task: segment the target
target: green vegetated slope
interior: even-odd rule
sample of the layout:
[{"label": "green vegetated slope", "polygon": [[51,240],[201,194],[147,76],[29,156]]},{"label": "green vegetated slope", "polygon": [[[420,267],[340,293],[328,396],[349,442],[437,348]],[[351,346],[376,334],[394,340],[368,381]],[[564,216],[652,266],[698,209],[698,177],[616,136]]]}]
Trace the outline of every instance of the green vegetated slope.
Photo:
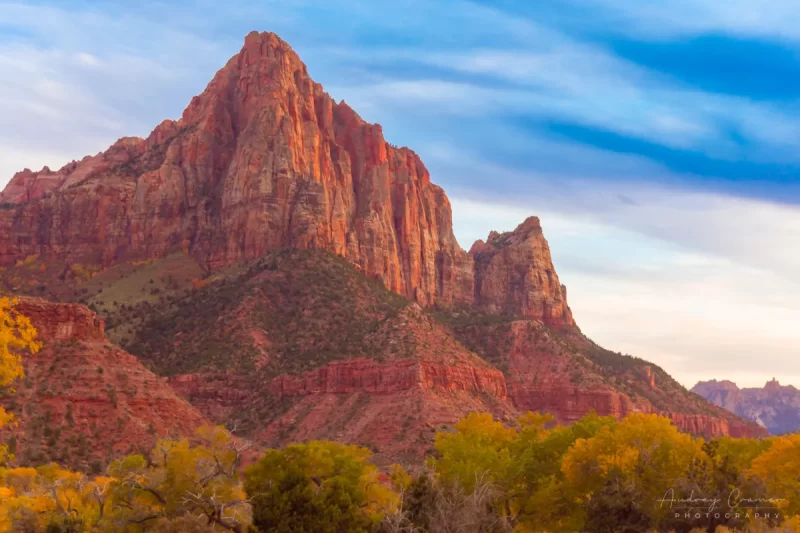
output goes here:
[{"label": "green vegetated slope", "polygon": [[13,266],[0,269],[0,292],[21,295],[38,296],[55,302],[76,302],[86,305],[105,319],[107,335],[112,342],[119,345],[127,344],[133,337],[138,328],[154,311],[172,307],[175,298],[188,294],[205,275],[205,269],[192,258],[184,253],[177,252],[160,259],[121,263],[104,269],[96,264],[68,264],[35,256],[31,256]]},{"label": "green vegetated slope", "polygon": [[125,347],[163,376],[196,372],[251,372],[258,368],[271,375],[301,372],[338,359],[374,356],[368,336],[379,331],[381,324],[408,305],[408,300],[386,290],[380,283],[361,274],[345,259],[320,251],[285,250],[268,254],[259,260],[238,265],[222,271],[203,281],[204,285],[175,300],[163,309],[153,309],[151,315]]}]

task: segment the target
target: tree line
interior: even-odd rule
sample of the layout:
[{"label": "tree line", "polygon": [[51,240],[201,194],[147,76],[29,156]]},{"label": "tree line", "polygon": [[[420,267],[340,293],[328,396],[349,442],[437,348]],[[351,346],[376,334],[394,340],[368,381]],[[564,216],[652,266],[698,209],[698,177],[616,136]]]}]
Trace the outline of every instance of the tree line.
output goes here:
[{"label": "tree line", "polygon": [[[86,532],[161,533],[397,533],[618,532],[800,532],[800,435],[755,439],[718,438],[707,440],[682,433],[665,417],[637,413],[620,420],[591,413],[570,426],[558,425],[549,415],[528,413],[508,424],[476,412],[435,435],[434,452],[422,466],[407,469],[398,464],[382,471],[372,461],[369,449],[323,440],[268,450],[249,466],[243,467],[249,446],[222,427],[202,427],[194,439],[161,439],[147,454],[134,454],[112,462],[101,476],[91,476],[52,464],[36,467],[16,466],[8,447],[0,447],[0,532],[29,533],[82,533]],[[0,387],[9,387],[22,376],[21,353],[40,349],[29,320],[13,312],[13,300],[0,297]],[[0,424],[13,423],[13,414],[0,409]]]}]

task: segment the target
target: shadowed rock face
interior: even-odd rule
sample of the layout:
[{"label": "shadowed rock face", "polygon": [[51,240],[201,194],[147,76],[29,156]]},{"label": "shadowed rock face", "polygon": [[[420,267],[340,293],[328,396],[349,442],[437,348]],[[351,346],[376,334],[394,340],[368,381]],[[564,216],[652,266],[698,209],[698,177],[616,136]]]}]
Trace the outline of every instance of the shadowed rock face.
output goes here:
[{"label": "shadowed rock face", "polygon": [[756,422],[773,434],[783,434],[797,431],[800,427],[800,391],[793,386],[781,386],[777,380],[770,381],[762,388],[739,388],[735,383],[726,380],[720,381],[713,380],[704,382],[699,382],[691,390],[711,402],[732,412],[743,418]]}]

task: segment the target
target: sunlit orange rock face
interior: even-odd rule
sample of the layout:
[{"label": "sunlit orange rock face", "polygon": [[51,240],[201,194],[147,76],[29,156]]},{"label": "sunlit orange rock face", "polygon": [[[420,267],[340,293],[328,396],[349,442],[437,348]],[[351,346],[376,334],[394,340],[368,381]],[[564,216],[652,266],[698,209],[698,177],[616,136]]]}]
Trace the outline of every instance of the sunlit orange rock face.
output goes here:
[{"label": "sunlit orange rock face", "polygon": [[17,173],[0,200],[22,206],[0,210],[0,264],[10,264],[34,253],[81,263],[108,265],[121,261],[159,257],[173,250],[185,250],[212,269],[257,256],[276,248],[323,248],[348,257],[366,273],[381,279],[388,288],[426,305],[470,300],[473,295],[471,261],[452,236],[450,204],[441,188],[431,184],[429,173],[415,152],[387,144],[380,126],[365,123],[345,102],[337,103],[308,76],[306,67],[288,45],[274,35],[250,33],[243,49],[220,70],[204,92],[192,100],[179,121],[163,121],[147,139],[124,139],[104,154],[67,165],[58,172]]},{"label": "sunlit orange rock face", "polygon": [[30,318],[43,345],[41,351],[24,356],[25,378],[16,384],[16,393],[5,392],[0,398],[0,404],[16,415],[19,425],[4,427],[0,432],[4,442],[14,434],[20,459],[33,464],[54,460],[84,469],[95,463],[102,464],[110,457],[134,450],[148,451],[158,437],[179,436],[193,436],[196,429],[208,421],[188,403],[179,397],[164,381],[145,368],[135,357],[112,345],[105,338],[102,319],[85,307],[75,304],[55,304],[36,298],[20,298],[16,310]]},{"label": "sunlit orange rock face", "polygon": [[575,325],[566,302],[566,291],[559,281],[537,218],[530,218],[511,234],[491,234],[486,244],[478,241],[467,255],[453,236],[450,204],[443,190],[432,183],[426,167],[413,151],[387,144],[380,126],[366,123],[344,102],[336,103],[311,77],[295,52],[275,35],[251,33],[242,50],[219,71],[203,93],[193,99],[178,121],[163,121],[147,139],[123,138],[104,153],[68,164],[58,171],[18,172],[0,196],[0,265],[8,265],[32,255],[78,263],[106,266],[125,261],[159,258],[173,251],[185,251],[212,270],[280,248],[321,248],[347,257],[367,275],[379,278],[386,287],[425,306],[475,302],[487,310],[540,319],[553,326]]}]

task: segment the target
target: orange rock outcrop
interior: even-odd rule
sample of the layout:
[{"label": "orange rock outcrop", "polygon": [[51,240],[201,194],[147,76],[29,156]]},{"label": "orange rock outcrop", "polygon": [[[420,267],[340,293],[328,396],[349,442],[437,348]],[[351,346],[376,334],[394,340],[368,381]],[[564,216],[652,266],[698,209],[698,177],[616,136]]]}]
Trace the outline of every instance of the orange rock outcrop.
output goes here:
[{"label": "orange rock outcrop", "polygon": [[539,219],[535,217],[529,217],[512,232],[502,233],[492,232],[486,242],[480,241],[474,243],[469,253],[474,261],[475,275],[474,296],[476,305],[490,312],[507,314],[540,320],[553,327],[565,327],[576,326],[567,302],[566,287],[561,284],[554,268],[548,244],[543,235]]},{"label": "orange rock outcrop", "polygon": [[273,34],[249,34],[242,50],[219,71],[203,93],[193,99],[178,121],[164,121],[145,139],[123,138],[104,153],[68,164],[57,172],[26,170],[14,176],[0,197],[0,265],[9,265],[32,255],[74,263],[108,266],[119,262],[157,258],[176,250],[186,252],[213,270],[279,248],[321,248],[349,258],[365,274],[379,278],[387,288],[425,306],[475,302],[489,310],[542,319],[553,326],[574,325],[563,288],[558,280],[537,218],[530,218],[511,234],[492,234],[486,244],[475,244],[470,255],[460,248],[452,232],[451,206],[443,190],[431,182],[429,172],[414,151],[392,146],[385,140],[380,126],[366,123],[344,102],[337,103],[309,77],[306,67],[288,45]]}]

